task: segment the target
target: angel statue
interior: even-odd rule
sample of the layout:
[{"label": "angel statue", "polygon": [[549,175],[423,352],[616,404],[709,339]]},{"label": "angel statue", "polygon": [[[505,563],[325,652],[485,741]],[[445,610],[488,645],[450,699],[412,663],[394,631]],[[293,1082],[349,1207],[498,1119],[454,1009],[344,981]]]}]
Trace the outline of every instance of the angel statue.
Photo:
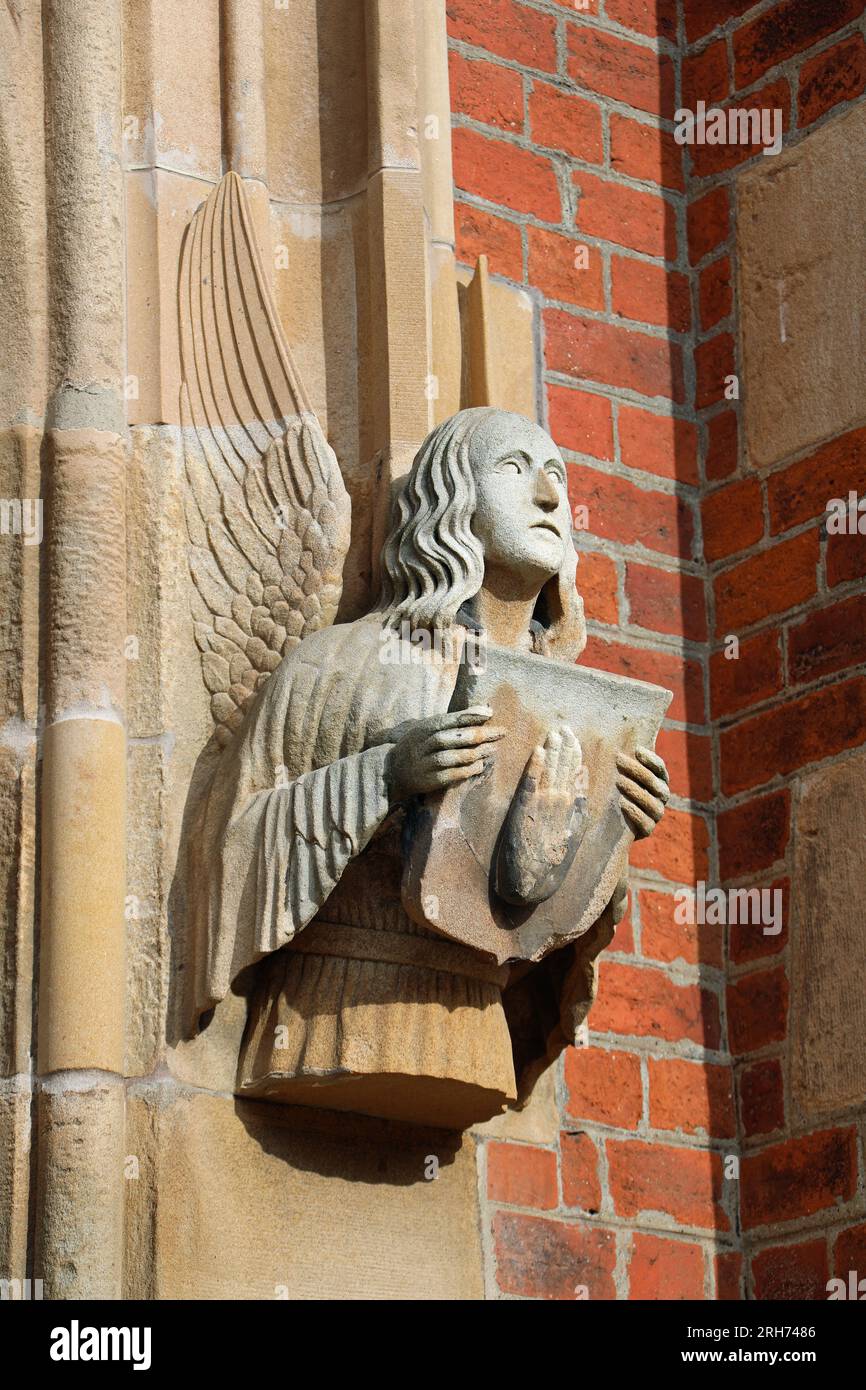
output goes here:
[{"label": "angel statue", "polygon": [[[247,994],[248,1011],[237,1071],[236,1094],[461,1129],[523,1099],[540,1071],[573,1039],[595,992],[595,960],[624,912],[628,844],[655,828],[669,795],[664,762],[636,736],[654,737],[667,697],[648,715],[629,702],[637,685],[574,665],[586,643],[564,463],[553,440],[533,421],[495,408],[465,409],[438,426],[423,443],[400,490],[381,560],[382,588],[373,610],[358,620],[335,624],[351,510],[337,462],[303,393],[263,272],[240,180],[230,173],[196,214],[186,234],[180,280],[184,415],[196,636],[221,751],[190,825],[186,858],[192,1029],[233,988]],[[597,732],[606,717],[616,721],[614,733]]]}]

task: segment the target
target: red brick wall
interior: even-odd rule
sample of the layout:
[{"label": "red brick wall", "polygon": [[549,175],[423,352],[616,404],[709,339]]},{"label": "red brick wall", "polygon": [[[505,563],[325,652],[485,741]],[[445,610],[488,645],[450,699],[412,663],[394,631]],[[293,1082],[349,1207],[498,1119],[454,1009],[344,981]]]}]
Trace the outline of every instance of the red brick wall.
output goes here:
[{"label": "red brick wall", "polygon": [[[668,685],[675,697],[658,745],[669,766],[674,796],[660,830],[634,849],[630,912],[603,962],[587,1047],[567,1053],[558,1080],[560,1135],[556,1144],[488,1142],[484,1164],[491,1229],[491,1293],[528,1297],[641,1298],[775,1296],[824,1288],[836,1229],[796,1240],[807,1187],[826,1185],[827,1206],[858,1176],[849,1126],[819,1137],[789,1137],[781,1085],[786,1026],[786,939],[674,923],[675,891],[704,879],[786,884],[790,779],[802,765],[863,740],[863,695],[841,678],[843,670],[866,657],[866,637],[852,648],[850,613],[837,607],[863,572],[864,548],[822,543],[817,530],[828,496],[843,496],[863,474],[864,440],[856,436],[761,480],[739,450],[739,405],[723,400],[723,379],[738,371],[731,180],[753,149],[676,145],[671,120],[677,107],[749,92],[749,103],[783,107],[788,140],[866,86],[863,0],[762,0],[577,0],[448,0],[458,256],[470,266],[485,251],[493,272],[527,288],[537,303],[547,423],[568,461],[572,501],[590,510],[578,574],[589,621],[588,663]],[[788,1165],[786,1209],[765,1210],[768,1168]],[[721,636],[743,633],[740,661],[724,661]],[[783,626],[793,630],[784,671],[778,636]],[[725,1175],[732,1155],[742,1157],[740,1178]],[[856,1201],[836,1226],[856,1219]]]}]

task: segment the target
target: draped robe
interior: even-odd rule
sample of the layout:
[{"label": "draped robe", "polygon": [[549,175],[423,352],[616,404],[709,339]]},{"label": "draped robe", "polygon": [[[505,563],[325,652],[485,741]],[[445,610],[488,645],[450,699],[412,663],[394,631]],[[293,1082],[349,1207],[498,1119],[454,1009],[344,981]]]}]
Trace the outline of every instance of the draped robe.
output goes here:
[{"label": "draped robe", "polygon": [[403,722],[447,711],[457,675],[456,664],[383,631],[381,615],[374,615],[312,634],[288,655],[257,697],[236,741],[226,749],[194,818],[189,841],[188,894],[193,950],[193,1013],[196,1019],[223,999],[237,977],[257,962],[236,1083],[239,1094],[457,1125],[485,1118],[527,1091],[536,1075],[574,1036],[595,991],[595,956],[614,931],[610,909],[586,935],[536,965],[495,966],[473,951],[409,920],[400,902],[402,812],[390,811],[385,778],[390,731]]}]

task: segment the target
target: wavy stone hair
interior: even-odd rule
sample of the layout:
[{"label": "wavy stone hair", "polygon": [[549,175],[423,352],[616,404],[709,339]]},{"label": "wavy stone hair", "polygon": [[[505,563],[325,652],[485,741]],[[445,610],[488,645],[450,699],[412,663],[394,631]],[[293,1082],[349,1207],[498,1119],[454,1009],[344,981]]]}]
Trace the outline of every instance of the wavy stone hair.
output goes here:
[{"label": "wavy stone hair", "polygon": [[[484,549],[471,527],[477,504],[477,493],[469,457],[471,438],[480,424],[499,411],[488,406],[462,410],[435,428],[422,445],[396,501],[395,520],[382,552],[382,586],[376,610],[382,613],[385,626],[398,630],[406,620],[412,629],[447,629],[452,625],[462,605],[478,593],[484,576]],[[533,627],[533,646],[542,654],[574,660],[584,648],[586,637],[582,602],[575,585],[577,555],[573,546],[568,544],[561,572],[545,585],[539,596]]]}]

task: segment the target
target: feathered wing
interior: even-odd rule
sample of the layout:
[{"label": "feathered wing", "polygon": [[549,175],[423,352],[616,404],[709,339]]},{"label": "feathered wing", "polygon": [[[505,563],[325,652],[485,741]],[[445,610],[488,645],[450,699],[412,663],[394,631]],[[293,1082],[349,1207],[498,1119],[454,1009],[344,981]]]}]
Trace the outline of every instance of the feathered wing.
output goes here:
[{"label": "feathered wing", "polygon": [[286,653],[310,633],[333,622],[341,594],[343,565],[349,541],[350,503],[336,459],[311,408],[286,342],[259,254],[242,180],[229,172],[193,217],[185,236],[180,269],[181,421],[183,428],[195,635],[219,741],[226,744],[240,725],[249,702]]}]

